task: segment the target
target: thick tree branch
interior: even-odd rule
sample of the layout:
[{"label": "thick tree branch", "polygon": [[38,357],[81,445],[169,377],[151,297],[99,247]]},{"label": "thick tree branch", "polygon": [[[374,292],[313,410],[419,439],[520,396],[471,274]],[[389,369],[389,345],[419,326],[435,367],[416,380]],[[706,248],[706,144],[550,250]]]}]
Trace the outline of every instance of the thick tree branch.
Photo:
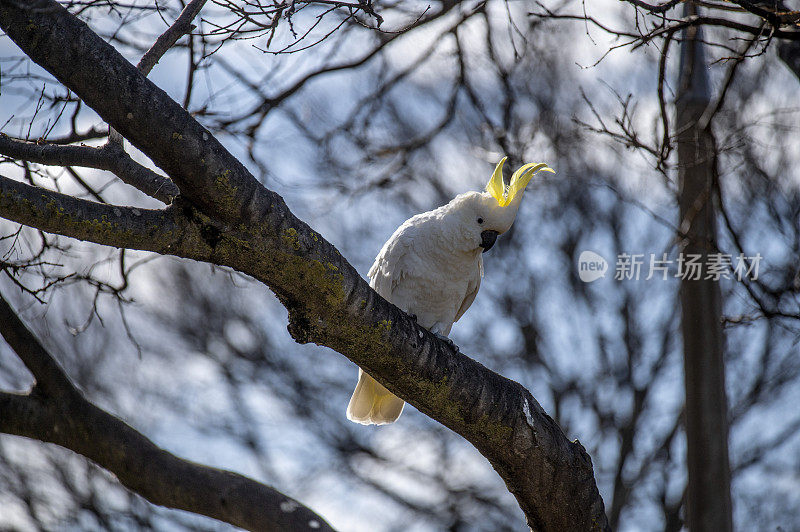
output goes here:
[{"label": "thick tree branch", "polygon": [[676,20],[667,26],[659,27],[640,37],[633,48],[637,48],[653,40],[666,34],[673,34],[678,31],[693,27],[704,26],[713,26],[722,27],[738,31],[755,36],[779,38],[789,40],[796,41],[800,40],[800,31],[794,30],[784,30],[778,29],[768,26],[754,26],[719,17],[693,15]]},{"label": "thick tree branch", "polygon": [[[376,377],[394,393],[467,439],[489,460],[516,497],[534,531],[608,529],[603,502],[597,490],[590,457],[578,442],[571,443],[528,391],[453,349],[419,326],[410,317],[377,295],[330,243],[293,215],[280,196],[264,188],[211,134],[83,24],[51,1],[31,2],[39,9],[0,0],[0,26],[36,62],[56,76],[174,179],[186,199],[210,222],[202,224],[201,236],[208,247],[190,257],[232,267],[269,285],[289,311],[289,331],[298,342],[315,342],[335,349]],[[60,231],[55,223],[45,230]],[[0,204],[0,215],[10,208]],[[182,254],[172,248],[166,253]]]},{"label": "thick tree branch", "polygon": [[0,392],[0,432],[22,436],[56,444],[83,455],[114,474],[122,484],[156,504],[209,516],[249,530],[269,531],[302,530],[333,530],[322,518],[295,500],[269,487],[238,474],[186,461],[162,449],[119,419],[90,403],[70,381],[58,364],[21,321],[7,302],[0,295],[0,333],[35,376],[36,387],[27,395]]},{"label": "thick tree branch", "polygon": [[63,166],[78,166],[110,171],[127,184],[166,204],[170,204],[180,193],[172,181],[137,163],[117,143],[108,143],[101,147],[43,144],[19,140],[0,134],[0,154],[13,158],[46,165]]},{"label": "thick tree branch", "polygon": [[39,187],[28,185],[0,175],[0,216],[15,222],[34,227],[44,231],[120,248],[129,248],[201,258],[209,255],[208,246],[203,239],[201,223],[191,223],[180,209],[173,207],[163,210],[152,210],[103,204],[77,198]]},{"label": "thick tree branch", "polygon": [[[776,2],[771,6],[766,2],[752,2],[745,0],[731,0],[731,3],[740,7],[742,11],[745,11],[760,17],[775,29],[785,26],[791,27],[795,25],[800,16],[800,12],[791,10],[783,6],[782,2]],[[685,0],[670,0],[662,4],[652,4],[639,0],[623,0],[652,14],[662,14],[683,3]]]},{"label": "thick tree branch", "polygon": [[745,0],[732,0],[732,3],[739,5],[744,10],[762,18],[769,24],[776,28],[785,25],[791,27],[795,26],[800,16],[800,12],[790,9],[783,5],[783,2],[779,2],[775,1],[771,6],[769,2],[760,1],[756,2],[752,2]]}]

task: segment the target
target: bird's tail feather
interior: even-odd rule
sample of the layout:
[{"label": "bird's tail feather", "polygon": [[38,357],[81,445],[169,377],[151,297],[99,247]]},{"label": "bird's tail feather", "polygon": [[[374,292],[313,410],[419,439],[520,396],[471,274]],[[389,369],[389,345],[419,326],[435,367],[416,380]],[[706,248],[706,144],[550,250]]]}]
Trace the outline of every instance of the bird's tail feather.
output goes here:
[{"label": "bird's tail feather", "polygon": [[405,403],[362,370],[359,370],[359,379],[347,409],[347,418],[354,422],[366,425],[374,424],[379,425],[391,423],[398,419]]}]

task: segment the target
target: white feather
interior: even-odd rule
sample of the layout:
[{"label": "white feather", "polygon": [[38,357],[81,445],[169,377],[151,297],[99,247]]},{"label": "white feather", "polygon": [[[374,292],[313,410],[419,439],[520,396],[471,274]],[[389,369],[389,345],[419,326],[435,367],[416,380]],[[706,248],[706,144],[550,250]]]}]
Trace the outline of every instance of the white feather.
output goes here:
[{"label": "white feather", "polygon": [[[377,293],[406,312],[417,316],[418,324],[434,332],[448,336],[454,322],[461,317],[474,300],[480,286],[482,274],[482,261],[479,235],[481,227],[477,225],[476,216],[471,213],[459,217],[459,211],[472,206],[457,201],[460,197],[439,209],[415,216],[401,225],[384,245],[368,273],[370,284]],[[347,415],[349,420],[363,424],[383,424],[393,422],[400,416],[404,403],[366,373],[360,370],[358,383],[348,406]],[[465,232],[465,221],[476,226]]]}]

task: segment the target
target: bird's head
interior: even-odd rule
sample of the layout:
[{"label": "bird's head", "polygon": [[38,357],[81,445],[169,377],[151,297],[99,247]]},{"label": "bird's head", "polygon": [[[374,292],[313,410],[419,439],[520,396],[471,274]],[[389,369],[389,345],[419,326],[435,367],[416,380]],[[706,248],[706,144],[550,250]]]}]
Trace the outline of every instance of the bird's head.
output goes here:
[{"label": "bird's head", "polygon": [[527,163],[514,172],[508,185],[504,183],[502,169],[507,158],[505,156],[497,165],[489,182],[483,192],[470,192],[460,195],[451,202],[456,207],[463,233],[468,241],[486,252],[493,246],[497,236],[507,231],[513,225],[525,189],[535,174],[542,171],[556,173],[546,163]]}]

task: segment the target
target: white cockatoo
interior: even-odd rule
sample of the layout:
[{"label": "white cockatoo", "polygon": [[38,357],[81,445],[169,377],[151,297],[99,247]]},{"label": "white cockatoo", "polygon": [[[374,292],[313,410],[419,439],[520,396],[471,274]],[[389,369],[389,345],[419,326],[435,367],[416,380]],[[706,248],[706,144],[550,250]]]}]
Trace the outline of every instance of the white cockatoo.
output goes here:
[{"label": "white cockatoo", "polygon": [[[497,165],[484,192],[470,191],[457,196],[447,204],[431,211],[416,215],[402,224],[383,246],[369,272],[370,286],[384,298],[417,319],[418,323],[441,338],[446,339],[454,322],[460,318],[475,299],[483,274],[482,254],[492,247],[498,235],[507,231],[513,224],[525,189],[534,175],[541,171],[555,172],[544,163],[526,164],[514,172],[509,185],[504,184],[502,171],[505,157]],[[397,421],[405,403],[359,368],[358,382],[347,409],[347,419],[362,424],[385,424]]]}]

